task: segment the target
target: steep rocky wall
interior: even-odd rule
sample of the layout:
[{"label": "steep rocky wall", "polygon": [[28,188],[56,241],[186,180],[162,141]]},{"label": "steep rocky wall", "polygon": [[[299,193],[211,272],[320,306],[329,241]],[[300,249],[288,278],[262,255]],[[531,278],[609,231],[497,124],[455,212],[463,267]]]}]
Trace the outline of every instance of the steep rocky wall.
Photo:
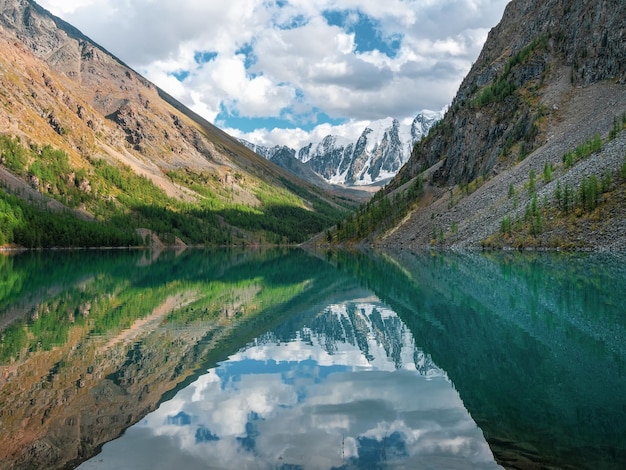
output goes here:
[{"label": "steep rocky wall", "polygon": [[[622,0],[608,0],[595,2],[555,0],[547,1],[512,1],[506,8],[502,21],[492,29],[480,56],[463,82],[444,119],[421,145],[416,146],[409,161],[389,189],[397,187],[443,158],[443,164],[440,170],[434,173],[433,181],[441,185],[467,183],[496,169],[509,166],[543,143],[546,117],[558,110],[546,106],[542,100],[541,91],[551,78],[551,72],[561,67],[570,67],[570,88],[584,87],[603,80],[626,84],[626,11]],[[486,93],[493,93],[493,99],[489,100]]]}]

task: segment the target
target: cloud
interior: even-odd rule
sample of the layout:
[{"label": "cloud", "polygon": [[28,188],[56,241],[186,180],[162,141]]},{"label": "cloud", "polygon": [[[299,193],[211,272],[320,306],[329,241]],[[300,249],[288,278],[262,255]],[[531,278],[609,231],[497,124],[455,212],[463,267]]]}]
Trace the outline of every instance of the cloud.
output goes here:
[{"label": "cloud", "polygon": [[308,0],[250,0],[246,2],[203,2],[195,0],[120,0],[41,0],[41,4],[71,23],[158,85],[208,119],[252,137],[251,130],[238,127],[237,119],[246,118],[251,126],[256,124],[263,139],[275,143],[300,141],[301,133],[318,134],[314,124],[342,124],[393,117],[406,120],[424,109],[440,109],[450,102],[462,79],[479,53],[488,31],[500,19],[507,0]]},{"label": "cloud", "polygon": [[[466,410],[458,393],[443,371],[432,364],[432,374],[422,375],[412,363],[398,370],[384,343],[368,333],[368,358],[356,344],[333,337],[333,355],[326,350],[330,339],[317,330],[309,330],[307,336],[300,330],[299,339],[289,342],[259,341],[251,344],[199,378],[125,432],[124,436],[104,446],[103,452],[87,463],[103,469],[168,464],[184,461],[185,468],[206,468],[207,462],[216,468],[272,468],[278,465],[311,468],[337,468],[349,462],[349,467],[371,467],[383,454],[390,467],[415,468],[420,465],[435,466],[444,462],[451,467],[499,468],[480,430]],[[376,311],[387,321],[399,320],[394,312],[378,304],[358,303],[353,305],[362,325],[367,324],[366,317]],[[407,330],[402,336],[402,355],[409,359],[420,353]],[[348,316],[349,304],[328,306],[322,316]]]},{"label": "cloud", "polygon": [[224,130],[237,138],[241,138],[257,144],[270,147],[275,145],[284,146],[288,146],[295,149],[301,148],[311,142],[319,142],[326,136],[331,134],[337,136],[350,140],[362,133],[365,128],[369,124],[369,120],[351,120],[345,123],[336,125],[328,123],[323,123],[315,126],[312,130],[308,131],[298,127],[292,128],[275,127],[270,129],[266,128],[258,128],[250,132],[243,132],[238,129],[227,127]]}]

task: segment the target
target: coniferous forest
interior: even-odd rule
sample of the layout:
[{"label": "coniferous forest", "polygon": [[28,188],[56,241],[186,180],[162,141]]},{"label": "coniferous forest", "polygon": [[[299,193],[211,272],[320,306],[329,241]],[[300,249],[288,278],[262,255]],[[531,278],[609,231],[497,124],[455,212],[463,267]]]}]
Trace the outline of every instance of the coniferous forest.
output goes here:
[{"label": "coniferous forest", "polygon": [[[251,180],[258,203],[247,205],[237,202],[231,193],[235,190],[223,187],[213,174],[186,169],[169,171],[167,176],[181,187],[190,189],[199,196],[192,200],[183,200],[169,196],[148,178],[138,175],[129,167],[113,165],[102,159],[88,159],[87,164],[79,169],[72,165],[66,152],[47,146],[26,145],[18,138],[2,135],[0,139],[0,162],[10,172],[28,182],[30,187],[10,187],[6,182],[0,190],[0,245],[11,244],[29,248],[48,247],[140,246],[152,244],[152,237],[145,235],[152,233],[164,244],[182,243],[195,245],[280,244],[300,243],[333,224],[345,214],[345,210],[309,193],[307,202],[288,190],[289,182],[284,180],[285,188],[277,188]],[[146,230],[143,237],[137,232],[141,228]]]}]

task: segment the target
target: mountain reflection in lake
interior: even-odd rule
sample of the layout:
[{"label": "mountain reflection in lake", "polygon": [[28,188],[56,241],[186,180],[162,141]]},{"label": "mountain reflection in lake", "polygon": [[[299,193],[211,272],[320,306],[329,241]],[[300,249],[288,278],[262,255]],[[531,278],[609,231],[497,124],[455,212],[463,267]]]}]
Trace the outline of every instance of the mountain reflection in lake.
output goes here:
[{"label": "mountain reflection in lake", "polygon": [[626,289],[624,257],[596,254],[442,253],[370,255],[338,252],[316,257],[300,251],[225,251],[153,254],[140,252],[28,253],[0,260],[0,468],[72,468],[96,469],[117,468],[494,468],[498,465],[519,468],[623,468],[626,461]]},{"label": "mountain reflection in lake", "polygon": [[132,428],[120,439],[104,446],[103,453],[80,468],[172,468],[181,464],[186,468],[348,468],[375,468],[382,466],[416,468],[419,463],[442,468],[451,468],[460,465],[476,468],[496,468],[492,454],[480,431],[467,412],[444,372],[415,346],[412,335],[398,317],[374,298],[330,306],[303,319],[305,326],[295,332],[282,325],[272,332],[262,335],[217,367],[210,370]]}]

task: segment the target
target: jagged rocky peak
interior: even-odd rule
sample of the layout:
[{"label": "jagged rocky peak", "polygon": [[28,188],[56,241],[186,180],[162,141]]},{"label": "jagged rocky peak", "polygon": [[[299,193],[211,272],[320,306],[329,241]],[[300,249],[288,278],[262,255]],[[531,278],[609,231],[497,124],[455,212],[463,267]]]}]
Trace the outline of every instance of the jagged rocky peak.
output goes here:
[{"label": "jagged rocky peak", "polygon": [[[432,111],[424,110],[417,115],[409,125],[391,117],[371,122],[355,141],[336,135],[328,135],[318,142],[311,142],[299,149],[292,149],[293,156],[309,167],[329,183],[347,185],[358,185],[375,184],[393,177],[408,159],[414,144],[425,136],[429,130],[443,115],[443,111]],[[274,155],[279,152],[284,153],[284,149],[280,146],[270,147],[260,146],[242,140],[242,143],[265,158],[275,161]]]},{"label": "jagged rocky peak", "polygon": [[432,111],[424,110],[416,116],[411,125],[410,136],[411,134],[411,150],[413,145],[427,135],[429,131],[443,116],[447,107],[440,111]]}]

